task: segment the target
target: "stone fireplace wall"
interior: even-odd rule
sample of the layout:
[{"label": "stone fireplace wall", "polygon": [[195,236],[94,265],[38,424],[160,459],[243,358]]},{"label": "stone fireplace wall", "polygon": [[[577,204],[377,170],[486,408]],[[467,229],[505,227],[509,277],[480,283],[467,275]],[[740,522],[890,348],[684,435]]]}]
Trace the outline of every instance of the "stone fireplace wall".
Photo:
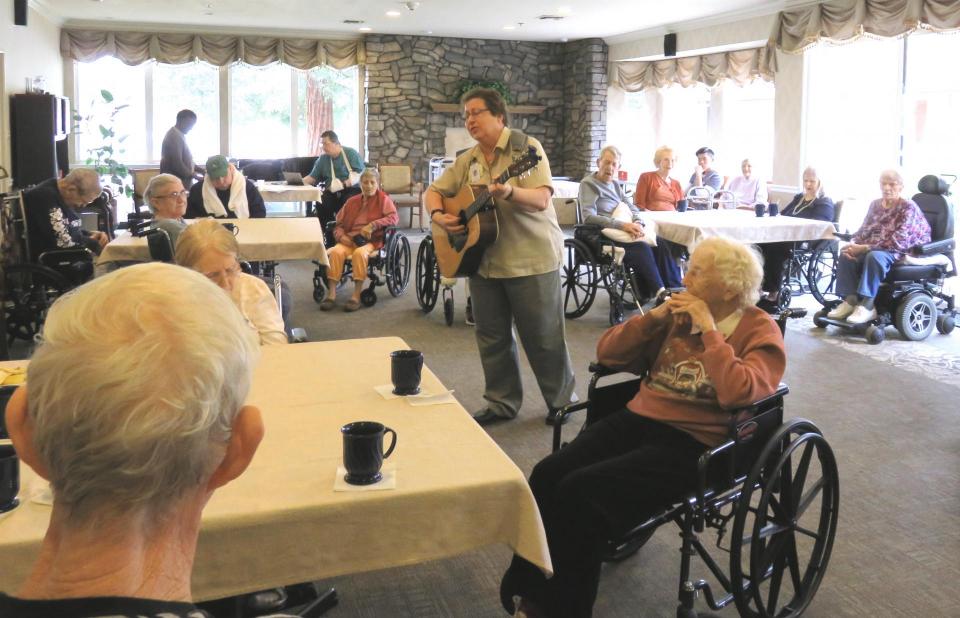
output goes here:
[{"label": "stone fireplace wall", "polygon": [[[444,140],[447,127],[463,127],[459,112],[434,112],[430,103],[453,103],[460,80],[498,80],[507,85],[513,98],[512,105],[544,105],[543,113],[512,114],[511,125],[540,140],[549,158],[554,175],[582,176],[595,156],[605,135],[607,48],[601,39],[566,44],[389,35],[369,35],[366,39],[367,66],[367,159],[372,162],[411,163],[417,179],[426,180],[429,157],[444,154]],[[592,71],[598,72],[600,80],[593,78]]]}]

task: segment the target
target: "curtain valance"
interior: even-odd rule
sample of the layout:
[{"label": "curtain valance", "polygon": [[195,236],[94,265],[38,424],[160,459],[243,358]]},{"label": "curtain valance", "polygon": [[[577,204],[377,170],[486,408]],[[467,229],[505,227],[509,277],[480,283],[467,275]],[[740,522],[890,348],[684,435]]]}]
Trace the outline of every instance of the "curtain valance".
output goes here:
[{"label": "curtain valance", "polygon": [[88,30],[63,29],[61,33],[61,53],[64,58],[85,62],[89,62],[104,56],[114,56],[129,65],[137,65],[150,60],[171,64],[181,64],[199,60],[218,66],[224,66],[240,61],[252,65],[261,66],[279,61],[296,68],[306,70],[324,65],[340,69],[365,63],[365,50],[363,40],[335,41],[212,34],[115,32]]},{"label": "curtain valance", "polygon": [[904,35],[919,29],[942,31],[960,29],[960,7],[957,0],[835,0],[779,13],[768,44],[764,72],[771,73],[776,71],[776,61],[775,48],[787,53],[799,54],[822,39],[841,41],[867,35],[882,37],[895,37]]},{"label": "curtain valance", "polygon": [[713,86],[723,79],[730,79],[741,85],[758,77],[772,82],[773,74],[764,72],[766,49],[762,47],[748,49],[655,61],[637,61],[615,62],[611,82],[628,92],[637,92],[647,88],[660,88],[674,83],[688,86],[698,82]]}]

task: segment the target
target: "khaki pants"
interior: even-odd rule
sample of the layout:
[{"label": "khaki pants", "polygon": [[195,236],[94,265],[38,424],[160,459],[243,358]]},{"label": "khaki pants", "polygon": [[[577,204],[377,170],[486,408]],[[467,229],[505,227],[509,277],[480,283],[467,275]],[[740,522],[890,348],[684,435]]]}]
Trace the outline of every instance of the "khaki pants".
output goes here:
[{"label": "khaki pants", "polygon": [[372,242],[361,247],[351,248],[339,243],[327,251],[329,263],[327,278],[339,282],[344,270],[344,265],[347,259],[351,260],[353,269],[352,276],[354,281],[364,281],[367,276],[369,257],[379,251]]}]

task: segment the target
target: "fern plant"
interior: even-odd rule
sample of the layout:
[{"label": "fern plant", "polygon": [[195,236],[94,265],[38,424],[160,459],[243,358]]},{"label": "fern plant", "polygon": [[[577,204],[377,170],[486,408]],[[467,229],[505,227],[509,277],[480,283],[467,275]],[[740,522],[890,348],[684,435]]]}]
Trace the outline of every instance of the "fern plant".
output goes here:
[{"label": "fern plant", "polygon": [[116,104],[113,94],[105,89],[101,89],[98,97],[91,101],[87,115],[83,115],[76,111],[73,116],[76,132],[99,134],[101,140],[99,144],[88,149],[85,162],[100,174],[102,183],[116,188],[115,194],[131,197],[135,191],[128,167],[119,160],[124,152],[123,143],[128,135],[118,135],[116,127],[117,116],[129,104]]}]

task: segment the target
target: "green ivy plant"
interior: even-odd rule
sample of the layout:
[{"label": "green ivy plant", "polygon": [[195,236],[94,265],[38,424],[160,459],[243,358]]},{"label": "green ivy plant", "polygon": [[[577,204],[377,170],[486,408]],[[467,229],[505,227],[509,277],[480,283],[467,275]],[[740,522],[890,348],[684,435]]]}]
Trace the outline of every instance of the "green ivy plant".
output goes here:
[{"label": "green ivy plant", "polygon": [[113,94],[105,89],[101,89],[98,97],[91,101],[87,116],[75,111],[73,115],[76,132],[99,133],[102,140],[100,144],[89,149],[85,162],[100,174],[102,182],[117,189],[114,193],[132,197],[134,190],[133,182],[128,167],[118,159],[124,153],[123,144],[128,135],[118,135],[116,128],[116,117],[123,109],[128,108],[128,104],[115,104]]},{"label": "green ivy plant", "polygon": [[503,98],[507,104],[511,104],[513,101],[508,88],[500,81],[492,80],[488,81],[468,80],[463,80],[458,83],[456,94],[455,102],[459,103],[463,95],[474,88],[488,88],[497,91]]}]

